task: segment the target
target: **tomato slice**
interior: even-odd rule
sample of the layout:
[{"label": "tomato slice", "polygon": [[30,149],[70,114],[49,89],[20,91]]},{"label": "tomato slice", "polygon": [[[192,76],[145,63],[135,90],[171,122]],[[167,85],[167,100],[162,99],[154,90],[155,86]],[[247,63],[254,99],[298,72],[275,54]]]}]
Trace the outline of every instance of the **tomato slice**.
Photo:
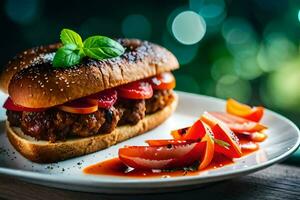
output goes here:
[{"label": "tomato slice", "polygon": [[172,139],[161,139],[157,140],[146,140],[145,142],[150,146],[156,146],[158,147],[161,146],[176,145],[183,144],[181,145],[186,144],[190,144],[196,142],[193,140],[188,140]]},{"label": "tomato slice", "polygon": [[175,130],[171,132],[171,135],[175,138],[173,139],[190,140],[199,140],[205,136],[206,132],[205,126],[204,125],[202,121],[198,120],[190,127],[176,130]]},{"label": "tomato slice", "polygon": [[211,162],[214,156],[214,152],[215,144],[213,140],[214,136],[214,135],[211,129],[208,125],[204,124],[206,130],[206,134],[205,135],[202,139],[201,142],[205,142],[207,143],[204,156],[203,155],[203,159],[199,166],[199,170],[206,168]]},{"label": "tomato slice", "polygon": [[221,140],[226,142],[231,146],[221,146],[217,144],[216,143],[215,148],[216,152],[218,152],[223,154],[230,158],[237,158],[242,156],[242,153],[238,138],[226,125],[222,123],[217,123],[212,129],[215,138],[219,140]]},{"label": "tomato slice", "polygon": [[251,108],[251,107],[245,104],[240,103],[237,101],[233,99],[228,99],[226,105],[226,111],[229,113],[252,121],[259,122],[263,116],[264,112],[264,108],[262,107],[255,107]]},{"label": "tomato slice", "polygon": [[246,139],[254,142],[262,142],[267,139],[268,135],[264,133],[260,132],[255,132],[251,133],[247,132],[242,133],[236,135],[238,136],[238,137],[242,139]]},{"label": "tomato slice", "polygon": [[179,168],[189,166],[195,162],[199,160],[200,161],[202,157],[206,144],[206,142],[195,142],[190,144],[184,144],[172,145],[171,147],[167,146],[132,146],[121,148],[119,150],[119,159],[125,164],[130,167],[137,169],[166,169]]},{"label": "tomato slice", "polygon": [[158,90],[164,90],[171,89],[175,88],[176,84],[175,79],[172,73],[170,72],[164,72],[150,79],[150,82],[153,88],[153,89]]},{"label": "tomato slice", "polygon": [[91,101],[85,98],[81,99],[79,99],[65,103],[65,104],[58,106],[58,109],[62,110],[66,112],[77,114],[89,114],[94,112],[98,110],[98,106],[97,102]]},{"label": "tomato slice", "polygon": [[3,108],[4,108],[8,110],[22,112],[22,111],[29,112],[41,112],[46,110],[46,108],[30,108],[21,106],[14,103],[10,97],[8,97],[3,106]]},{"label": "tomato slice", "polygon": [[267,127],[259,123],[255,122],[236,116],[227,113],[219,112],[205,112],[201,117],[201,119],[211,127],[212,127],[219,122],[217,121],[221,121],[224,123],[233,131],[237,133],[250,132],[258,132],[268,128]]},{"label": "tomato slice", "polygon": [[252,141],[243,140],[242,139],[240,143],[241,147],[241,148],[243,152],[244,153],[258,150],[259,149],[259,145],[256,143]]},{"label": "tomato slice", "polygon": [[190,127],[187,127],[179,129],[175,130],[173,130],[172,129],[171,134],[174,139],[181,140],[187,132]]},{"label": "tomato slice", "polygon": [[117,91],[112,89],[107,89],[109,90],[102,91],[98,93],[91,95],[85,98],[92,100],[92,101],[96,101],[98,105],[98,107],[105,108],[107,109],[108,108],[112,107],[117,100]]},{"label": "tomato slice", "polygon": [[118,92],[119,96],[124,98],[131,99],[148,99],[152,97],[153,95],[153,90],[150,84],[151,83],[149,83],[145,81],[137,81],[124,85],[118,87]]}]

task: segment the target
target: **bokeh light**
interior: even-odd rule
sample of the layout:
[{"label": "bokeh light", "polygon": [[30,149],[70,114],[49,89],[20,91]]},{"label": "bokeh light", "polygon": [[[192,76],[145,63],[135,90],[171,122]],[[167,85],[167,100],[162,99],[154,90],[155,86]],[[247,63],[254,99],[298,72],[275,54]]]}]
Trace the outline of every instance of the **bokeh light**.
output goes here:
[{"label": "bokeh light", "polygon": [[129,15],[123,20],[122,25],[122,32],[125,37],[130,38],[138,38],[142,39],[147,40],[150,38],[151,34],[151,25],[149,21],[145,16],[137,14],[131,14],[133,15]]},{"label": "bokeh light", "polygon": [[227,47],[230,52],[235,56],[241,59],[242,59],[249,56],[255,56],[257,52],[259,47],[255,33],[252,27],[246,20],[239,18],[228,18],[224,23],[222,29],[222,34],[226,42]]},{"label": "bokeh light", "polygon": [[211,71],[211,75],[214,80],[217,81],[222,77],[225,75],[235,75],[234,62],[234,60],[230,57],[224,57],[222,58],[218,58],[220,59],[216,60],[212,66]]},{"label": "bokeh light", "polygon": [[281,67],[283,63],[296,57],[298,51],[296,45],[291,42],[286,36],[280,33],[271,33],[265,37],[263,44],[260,48],[257,56],[257,60],[261,69],[266,72],[270,72],[276,70],[280,67]]},{"label": "bokeh light", "polygon": [[280,69],[273,73],[269,75],[269,76],[266,80],[265,86],[261,90],[261,94],[263,97],[264,102],[273,107],[284,110],[288,110],[294,112],[300,112],[300,94],[299,90],[300,80],[300,60],[299,58],[295,60],[284,64]]},{"label": "bokeh light", "polygon": [[205,0],[189,0],[189,8],[194,11],[197,12],[199,12],[203,6]]},{"label": "bokeh light", "polygon": [[234,66],[235,68],[236,73],[239,77],[243,79],[250,80],[254,79],[260,76],[263,72],[259,65],[258,65],[256,57],[248,57],[241,60],[237,59]]},{"label": "bokeh light", "polygon": [[[208,0],[204,1],[202,6],[200,8],[199,13],[204,19],[207,25],[207,26],[211,26],[211,27],[219,25],[225,18],[226,16],[225,6],[225,2],[222,0]],[[208,31],[212,30],[209,27]]]},{"label": "bokeh light", "polygon": [[229,98],[233,98],[238,100],[242,102],[248,102],[251,96],[251,87],[249,82],[245,80],[239,79],[239,77],[232,75],[225,75],[219,79],[216,85],[216,96],[222,98],[226,99]]},{"label": "bokeh light", "polygon": [[192,11],[184,11],[176,16],[172,24],[172,31],[174,36],[179,42],[183,44],[190,45],[194,44],[198,42],[202,39],[205,34],[206,30],[206,25],[204,19],[198,14]]},{"label": "bokeh light", "polygon": [[174,53],[178,60],[181,65],[184,65],[189,63],[196,57],[198,50],[199,46],[198,44],[190,45],[184,45],[180,43],[166,31],[163,33],[162,40],[162,44],[173,53]]},{"label": "bokeh light", "polygon": [[18,23],[24,25],[31,23],[33,20],[37,18],[38,10],[38,1],[36,0],[21,0],[23,1],[15,0],[6,0],[5,5],[5,12],[8,17],[13,21],[16,23]]}]

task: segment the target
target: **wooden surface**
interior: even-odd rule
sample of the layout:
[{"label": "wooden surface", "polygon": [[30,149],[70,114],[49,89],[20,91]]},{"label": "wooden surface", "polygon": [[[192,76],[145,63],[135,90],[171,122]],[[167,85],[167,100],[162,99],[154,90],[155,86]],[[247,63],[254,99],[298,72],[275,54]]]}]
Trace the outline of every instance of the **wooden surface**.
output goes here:
[{"label": "wooden surface", "polygon": [[106,199],[110,200],[117,199],[125,200],[129,199],[148,200],[153,199],[157,200],[164,199],[173,200],[180,199],[184,199],[188,200],[193,199],[203,200],[207,199],[211,200],[218,199],[226,200],[227,199],[233,200],[238,199],[257,199],[262,200],[267,199],[278,200],[276,199],[293,200],[300,199],[300,168],[279,164],[256,173],[246,176],[230,180],[212,184],[201,188],[188,191],[150,195],[110,195],[85,193],[49,188],[42,186],[31,184],[8,177],[0,176],[0,199],[17,199],[27,200],[38,199],[45,200],[49,199],[54,200],[64,199],[81,200],[98,199],[96,200]]}]

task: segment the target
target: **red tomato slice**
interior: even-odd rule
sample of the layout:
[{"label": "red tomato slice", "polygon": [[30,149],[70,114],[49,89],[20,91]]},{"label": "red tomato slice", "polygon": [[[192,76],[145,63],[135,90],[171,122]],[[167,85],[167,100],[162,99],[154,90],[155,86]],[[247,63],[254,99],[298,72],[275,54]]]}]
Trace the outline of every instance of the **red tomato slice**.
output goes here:
[{"label": "red tomato slice", "polygon": [[183,137],[187,132],[190,127],[187,127],[179,129],[175,130],[172,130],[171,133],[172,137],[175,139],[179,140],[183,138]]},{"label": "red tomato slice", "polygon": [[190,144],[196,142],[193,140],[187,140],[171,139],[161,139],[157,140],[146,140],[145,142],[150,146],[155,146],[159,147],[160,146],[177,145],[182,144],[180,145],[186,144]]},{"label": "red tomato slice", "polygon": [[205,136],[206,132],[205,126],[204,125],[202,121],[198,120],[191,126],[192,127],[180,129],[172,131],[171,133],[174,138],[174,139],[189,140],[199,140]]},{"label": "red tomato slice", "polygon": [[41,112],[46,110],[46,108],[31,108],[25,107],[18,105],[15,104],[9,96],[2,107],[8,110],[22,112],[20,111],[31,112]]},{"label": "red tomato slice", "polygon": [[206,112],[201,116],[201,120],[202,120],[210,126],[212,127],[220,121],[221,121],[227,125],[231,130],[237,133],[250,132],[258,132],[268,128],[267,127],[259,123],[255,122],[236,116],[227,113],[217,112]]},{"label": "red tomato slice", "polygon": [[91,95],[85,98],[90,99],[93,101],[96,101],[98,105],[98,107],[104,108],[108,108],[112,107],[117,100],[117,91],[112,89],[107,89],[109,90],[102,91],[98,93]]},{"label": "red tomato slice", "polygon": [[226,109],[228,113],[247,119],[252,121],[259,122],[263,116],[264,112],[264,108],[262,107],[255,107],[251,108],[250,106],[238,102],[233,99],[228,99],[226,105]]},{"label": "red tomato slice", "polygon": [[153,90],[150,84],[150,83],[143,81],[137,81],[124,85],[118,87],[118,92],[119,96],[124,98],[131,99],[148,99],[152,97],[153,95]]},{"label": "red tomato slice", "polygon": [[268,135],[264,133],[258,132],[248,133],[250,132],[246,132],[238,134],[237,135],[238,137],[242,139],[246,139],[254,142],[263,142],[266,138],[267,140]]},{"label": "red tomato slice", "polygon": [[241,148],[243,152],[243,153],[251,151],[255,151],[259,149],[259,145],[256,143],[252,141],[242,140],[241,141]]},{"label": "red tomato slice", "polygon": [[176,84],[175,79],[172,73],[170,72],[164,72],[150,79],[150,82],[153,88],[153,89],[160,90],[164,90],[171,89],[175,88]]},{"label": "red tomato slice", "polygon": [[132,146],[121,148],[119,150],[119,159],[125,164],[130,167],[137,169],[168,169],[184,167],[191,165],[198,160],[200,161],[206,145],[206,142],[196,142],[189,144],[184,144],[172,145],[171,147],[165,146],[158,147],[154,146]]},{"label": "red tomato slice", "polygon": [[202,162],[200,163],[199,168],[200,170],[206,168],[210,163],[213,158],[214,152],[214,144],[213,137],[214,139],[213,133],[209,126],[208,126],[198,119],[192,126],[193,127],[180,129],[171,132],[172,136],[176,139],[185,140],[200,140],[207,143],[205,151]]},{"label": "red tomato slice", "polygon": [[207,143],[204,156],[203,155],[203,159],[199,166],[199,170],[206,168],[211,162],[214,156],[214,152],[215,144],[213,140],[214,136],[214,135],[211,129],[208,125],[204,125],[206,130],[206,134],[205,135],[202,139],[201,142],[205,142]]},{"label": "red tomato slice", "polygon": [[217,123],[212,129],[215,138],[226,142],[231,146],[221,146],[217,144],[216,143],[215,148],[216,152],[222,153],[223,154],[230,158],[237,158],[242,156],[242,152],[240,147],[239,140],[235,134],[224,124],[222,123]]},{"label": "red tomato slice", "polygon": [[58,106],[59,109],[64,111],[67,112],[77,114],[89,114],[94,112],[98,110],[98,106],[97,102],[93,102],[88,100],[89,99],[83,98],[85,99],[80,99],[68,102],[62,105]]}]

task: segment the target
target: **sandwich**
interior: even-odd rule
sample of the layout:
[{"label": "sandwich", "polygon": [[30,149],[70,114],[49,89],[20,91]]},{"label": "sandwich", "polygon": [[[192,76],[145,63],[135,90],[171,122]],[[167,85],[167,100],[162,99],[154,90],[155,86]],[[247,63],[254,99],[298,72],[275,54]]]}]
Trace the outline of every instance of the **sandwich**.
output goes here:
[{"label": "sandwich", "polygon": [[[2,91],[7,92],[9,96],[3,106],[6,110],[7,116],[6,126],[8,139],[18,152],[28,159],[34,162],[45,163],[55,162],[95,152],[146,132],[161,124],[170,116],[177,106],[177,97],[173,90],[175,86],[175,79],[171,72],[179,67],[178,61],[172,53],[160,46],[149,42],[136,39],[119,39],[115,41],[125,49],[119,56],[100,59],[96,59],[89,57],[80,58],[80,62],[67,68],[53,66],[56,53],[69,44],[60,43],[37,47],[24,51],[12,59],[3,71],[0,77],[0,86]],[[88,53],[85,48],[83,52]]]}]

